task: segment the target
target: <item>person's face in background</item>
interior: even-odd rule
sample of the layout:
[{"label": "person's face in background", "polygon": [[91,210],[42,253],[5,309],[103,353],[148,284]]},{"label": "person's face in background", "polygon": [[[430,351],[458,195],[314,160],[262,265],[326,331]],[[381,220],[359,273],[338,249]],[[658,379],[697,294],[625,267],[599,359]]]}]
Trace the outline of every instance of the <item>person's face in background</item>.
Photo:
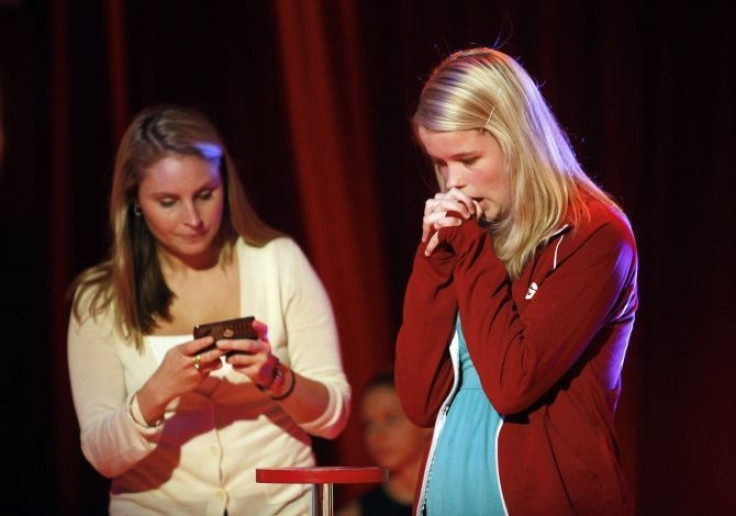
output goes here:
[{"label": "person's face in background", "polygon": [[496,138],[486,131],[472,130],[441,132],[429,130],[420,125],[417,129],[417,133],[427,154],[431,159],[447,190],[457,189],[478,203],[482,212],[482,217],[487,221],[493,221],[508,208],[511,194],[510,178],[505,168],[505,158],[501,147]]},{"label": "person's face in background", "polygon": [[216,164],[195,156],[170,155],[155,162],[144,171],[143,178],[138,186],[138,203],[149,229],[163,251],[174,258],[187,263],[213,257],[213,245],[219,230],[223,214],[224,194],[220,172]]},{"label": "person's face in background", "polygon": [[397,394],[394,388],[388,385],[380,385],[371,388],[365,392],[361,400],[360,413],[363,431],[364,444],[369,455],[377,466],[393,471],[410,466],[416,461],[421,460],[425,446],[431,434],[431,430],[415,426],[406,416],[402,408]]}]

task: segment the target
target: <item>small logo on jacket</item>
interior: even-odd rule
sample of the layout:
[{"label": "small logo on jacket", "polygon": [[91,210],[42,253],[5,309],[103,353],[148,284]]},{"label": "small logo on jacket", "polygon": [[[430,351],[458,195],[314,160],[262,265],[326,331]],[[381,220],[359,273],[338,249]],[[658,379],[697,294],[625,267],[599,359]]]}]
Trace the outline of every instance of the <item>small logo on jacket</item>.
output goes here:
[{"label": "small logo on jacket", "polygon": [[526,301],[532,298],[536,293],[538,289],[538,284],[537,286],[536,282],[532,282],[530,285],[525,297]]}]

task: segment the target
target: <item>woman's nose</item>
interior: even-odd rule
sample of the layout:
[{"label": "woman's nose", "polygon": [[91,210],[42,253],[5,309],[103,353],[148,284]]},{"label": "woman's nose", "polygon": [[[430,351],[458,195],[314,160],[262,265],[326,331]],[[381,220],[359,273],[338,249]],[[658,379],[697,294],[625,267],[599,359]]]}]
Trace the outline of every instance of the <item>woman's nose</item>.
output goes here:
[{"label": "woman's nose", "polygon": [[461,172],[458,164],[448,164],[446,171],[445,187],[448,189],[461,187]]},{"label": "woman's nose", "polygon": [[200,225],[202,220],[198,209],[194,203],[186,203],[184,210],[184,219],[187,224],[191,226],[195,227]]}]

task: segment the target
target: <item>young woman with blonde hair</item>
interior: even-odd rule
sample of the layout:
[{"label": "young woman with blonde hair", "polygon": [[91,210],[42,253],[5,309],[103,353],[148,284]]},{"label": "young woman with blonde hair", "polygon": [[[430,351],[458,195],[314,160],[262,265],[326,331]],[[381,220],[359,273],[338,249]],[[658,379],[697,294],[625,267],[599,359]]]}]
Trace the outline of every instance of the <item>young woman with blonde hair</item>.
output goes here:
[{"label": "young woman with blonde hair", "polygon": [[433,164],[440,191],[425,203],[421,237],[406,292],[403,323],[397,339],[396,384],[405,410],[414,423],[435,428],[415,506],[417,514],[625,514],[634,511],[631,494],[623,479],[613,418],[621,387],[621,371],[637,308],[637,254],[634,236],[624,213],[581,169],[571,146],[529,74],[512,57],[492,48],[473,48],[454,53],[438,65],[425,84],[412,122],[418,141]]}]

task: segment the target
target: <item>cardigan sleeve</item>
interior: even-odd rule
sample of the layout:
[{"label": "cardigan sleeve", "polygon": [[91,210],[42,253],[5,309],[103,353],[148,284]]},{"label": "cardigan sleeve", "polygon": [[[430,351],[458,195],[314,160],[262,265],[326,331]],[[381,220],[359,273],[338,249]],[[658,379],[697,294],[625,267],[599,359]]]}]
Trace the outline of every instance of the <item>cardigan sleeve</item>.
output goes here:
[{"label": "cardigan sleeve", "polygon": [[116,338],[108,313],[101,313],[93,317],[89,314],[85,304],[81,303],[81,321],[71,315],[68,331],[67,354],[72,394],[80,428],[81,447],[83,454],[99,473],[109,478],[119,475],[140,461],[153,451],[161,435],[162,427],[149,428],[136,422],[132,415],[132,395],[126,394],[123,365],[120,360],[114,344]]},{"label": "cardigan sleeve", "polygon": [[334,438],[343,430],[348,421],[351,395],[351,390],[343,370],[338,334],[331,303],[324,287],[316,272],[298,245],[290,239],[282,238],[277,243],[284,303],[282,310],[287,337],[288,363],[299,374],[322,383],[328,391],[329,399],[325,412],[314,420],[300,425],[307,433],[326,438]]}]

